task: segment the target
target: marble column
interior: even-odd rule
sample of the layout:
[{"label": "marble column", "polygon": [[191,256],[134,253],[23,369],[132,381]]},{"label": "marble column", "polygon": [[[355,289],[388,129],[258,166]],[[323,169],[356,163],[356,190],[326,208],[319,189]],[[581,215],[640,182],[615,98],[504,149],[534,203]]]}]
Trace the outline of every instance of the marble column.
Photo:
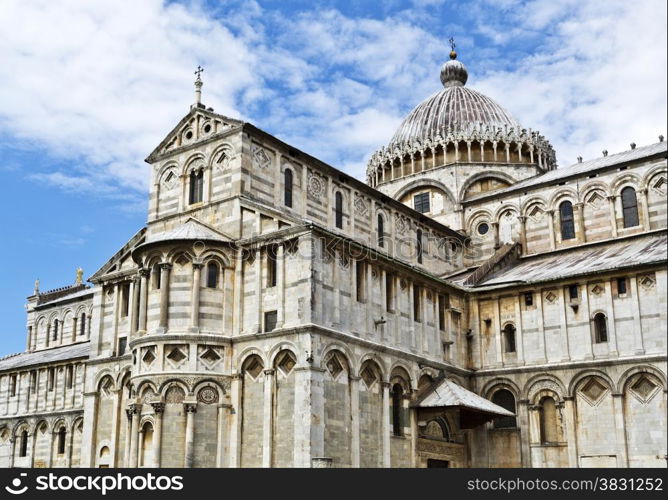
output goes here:
[{"label": "marble column", "polygon": [[152,402],[151,405],[153,407],[154,415],[153,449],[153,466],[157,468],[161,468],[161,449],[162,427],[163,414],[165,405],[161,402]]},{"label": "marble column", "polygon": [[350,384],[351,406],[351,466],[354,468],[360,468],[360,432],[359,409],[359,385],[360,377],[349,375]]},{"label": "marble column", "polygon": [[282,328],[285,321],[285,245],[280,243],[277,247],[276,263],[277,279],[277,293],[278,297],[277,312],[277,321],[276,328]]},{"label": "marble column", "polygon": [[491,224],[493,229],[494,241],[494,248],[495,250],[499,248],[500,246],[499,224],[498,222],[492,222]]},{"label": "marble column", "polygon": [[571,396],[565,396],[564,401],[565,420],[566,428],[566,438],[568,445],[568,459],[569,467],[574,468],[578,467],[577,439],[575,425],[576,420],[574,398]]},{"label": "marble column", "polygon": [[184,468],[192,468],[194,461],[194,415],[197,409],[197,402],[184,402],[184,409],[186,413],[186,434],[185,439]]},{"label": "marble column", "polygon": [[272,449],[272,430],[273,391],[275,375],[275,369],[267,369],[263,371],[265,375],[264,386],[263,422],[262,467],[271,467]]},{"label": "marble column", "polygon": [[580,202],[573,204],[575,211],[575,217],[577,221],[576,240],[579,243],[586,243],[587,239],[586,238],[585,224],[584,215],[584,204]]},{"label": "marble column", "polygon": [[165,331],[167,330],[168,326],[169,292],[170,286],[170,278],[171,264],[163,263],[160,266],[160,308],[159,327]]},{"label": "marble column", "polygon": [[528,254],[527,244],[526,231],[526,222],[527,216],[519,216],[518,218],[520,225],[520,242],[522,249],[522,254]]},{"label": "marble column", "polygon": [[615,202],[616,196],[614,195],[607,196],[609,204],[610,218],[612,235],[613,239],[617,237],[617,222]]},{"label": "marble column", "polygon": [[550,250],[554,250],[556,248],[555,225],[554,214],[554,210],[551,209],[546,211],[548,218],[549,240],[550,246]]},{"label": "marble column", "polygon": [[648,203],[647,196],[648,191],[646,187],[641,189],[638,189],[637,194],[638,205],[640,209],[641,224],[645,232],[650,230],[650,224]]},{"label": "marble column", "polygon": [[127,419],[126,428],[126,437],[124,445],[124,454],[123,467],[129,467],[131,460],[131,445],[132,427],[132,423],[133,411],[130,409],[126,409],[125,411]]},{"label": "marble column", "polygon": [[138,312],[139,304],[140,284],[140,280],[138,277],[134,277],[132,281],[132,293],[131,297],[132,297],[130,309],[129,313],[130,333],[131,339],[136,334],[138,326]]},{"label": "marble column", "polygon": [[140,405],[136,404],[129,405],[129,410],[131,413],[130,447],[130,455],[129,468],[137,468],[138,462],[138,444],[137,442],[138,438],[140,411]]},{"label": "marble column", "polygon": [[141,334],[146,332],[147,326],[147,310],[149,279],[150,272],[146,269],[140,269],[140,284],[139,307],[139,315],[138,332]]},{"label": "marble column", "polygon": [[391,465],[390,434],[391,430],[390,421],[390,382],[382,382],[382,423],[381,427],[382,437],[382,455],[381,466],[388,469]]},{"label": "marble column", "polygon": [[615,419],[615,431],[616,445],[618,460],[617,467],[625,468],[629,466],[628,457],[626,435],[624,416],[624,397],[623,393],[613,393],[612,396],[613,408]]},{"label": "marble column", "polygon": [[200,301],[201,279],[202,262],[193,262],[192,266],[193,268],[191,299],[191,321],[190,330],[193,332],[199,332],[199,317]]}]

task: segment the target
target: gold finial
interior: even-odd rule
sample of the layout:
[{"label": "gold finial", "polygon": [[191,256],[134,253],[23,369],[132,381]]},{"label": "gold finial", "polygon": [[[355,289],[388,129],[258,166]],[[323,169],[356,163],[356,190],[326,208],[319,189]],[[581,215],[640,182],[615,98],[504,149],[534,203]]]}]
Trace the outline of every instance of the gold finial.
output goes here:
[{"label": "gold finial", "polygon": [[449,41],[450,47],[451,47],[450,58],[454,60],[457,56],[457,54],[455,50],[456,45],[453,37],[450,37],[448,41]]},{"label": "gold finial", "polygon": [[76,271],[76,279],[75,284],[78,285],[83,284],[83,273],[84,273],[83,269],[79,267]]},{"label": "gold finial", "polygon": [[35,279],[34,290],[34,294],[37,295],[39,294],[39,288],[40,282],[38,278],[36,281]]}]

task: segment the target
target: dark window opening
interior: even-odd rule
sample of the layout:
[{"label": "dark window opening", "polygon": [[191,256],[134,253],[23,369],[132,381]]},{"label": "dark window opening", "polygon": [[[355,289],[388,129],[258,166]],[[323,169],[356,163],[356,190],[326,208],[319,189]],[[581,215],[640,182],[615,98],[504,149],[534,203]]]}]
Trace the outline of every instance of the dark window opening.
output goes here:
[{"label": "dark window opening", "polygon": [[10,378],[10,396],[14,396],[16,395],[17,383],[17,375],[11,375]]},{"label": "dark window opening", "polygon": [[57,451],[58,454],[61,455],[65,453],[66,435],[66,429],[63,427],[61,427],[58,432]]},{"label": "dark window opening", "polygon": [[264,332],[270,332],[276,329],[277,323],[277,311],[268,311],[264,313]]},{"label": "dark window opening", "polygon": [[378,213],[377,220],[377,236],[378,246],[380,247],[384,247],[384,219],[382,215]]},{"label": "dark window opening", "polygon": [[438,326],[441,331],[445,331],[446,329],[445,319],[446,299],[444,295],[438,295]]},{"label": "dark window opening", "polygon": [[203,174],[203,170],[196,171],[198,172],[192,171],[190,174],[190,183],[189,200],[189,204],[193,204],[201,202],[203,199],[203,189],[204,185]]},{"label": "dark window opening", "polygon": [[127,338],[125,337],[120,337],[118,343],[118,356],[120,356],[124,355],[127,347]]},{"label": "dark window opening", "polygon": [[533,300],[533,293],[531,292],[527,292],[524,294],[525,306],[529,307],[533,306],[534,301]]},{"label": "dark window opening", "polygon": [[579,289],[578,285],[571,285],[568,287],[569,291],[569,297],[571,301],[575,301],[579,299]]},{"label": "dark window opening", "polygon": [[514,326],[509,324],[504,327],[503,333],[504,339],[504,348],[506,353],[516,353],[516,340],[515,333],[516,335],[516,330]]},{"label": "dark window opening", "polygon": [[[505,389],[502,389],[495,392],[492,397],[492,402],[513,413],[516,413],[515,398],[511,392]],[[516,428],[516,416],[504,416],[494,420],[494,428]]]},{"label": "dark window opening", "polygon": [[386,312],[393,312],[394,288],[394,277],[388,273],[385,278],[385,283],[386,305]]},{"label": "dark window opening", "polygon": [[208,262],[206,270],[206,284],[207,288],[218,288],[219,270],[219,265],[215,262]]},{"label": "dark window opening", "polygon": [[52,340],[57,340],[58,336],[59,319],[55,319],[54,322],[53,335]]},{"label": "dark window opening", "polygon": [[483,222],[484,223],[479,224],[477,229],[479,234],[481,235],[485,235],[489,230],[489,226],[488,224]]},{"label": "dark window opening", "polygon": [[560,216],[561,234],[562,240],[575,239],[575,229],[572,203],[569,201],[565,201],[559,205],[559,210]]},{"label": "dark window opening", "polygon": [[267,274],[266,287],[275,287],[277,284],[277,262],[276,247],[270,246],[267,249]]},{"label": "dark window opening", "polygon": [[121,317],[126,317],[128,316],[130,296],[130,286],[128,283],[124,283],[121,285],[120,292],[121,295],[120,314]]},{"label": "dark window opening", "polygon": [[159,264],[155,264],[152,269],[152,274],[153,288],[157,290],[160,289],[161,285],[161,270]]},{"label": "dark window opening", "polygon": [[71,365],[66,367],[66,387],[70,390],[73,386],[73,368]]},{"label": "dark window opening", "polygon": [[607,319],[604,313],[597,313],[594,317],[595,341],[597,343],[604,343],[608,341],[607,324]]},{"label": "dark window opening", "polygon": [[427,193],[422,193],[414,195],[413,199],[414,203],[414,209],[418,212],[422,213],[426,213],[430,211],[430,192],[425,192]]},{"label": "dark window opening", "polygon": [[617,291],[618,295],[623,295],[627,293],[627,287],[626,278],[617,278],[616,283],[617,281]]},{"label": "dark window opening", "polygon": [[416,233],[416,243],[417,261],[418,263],[422,264],[423,260],[423,234],[422,230],[418,229]]},{"label": "dark window opening", "polygon": [[343,195],[338,191],[335,195],[335,224],[337,228],[342,229],[343,227]]},{"label": "dark window opening", "polygon": [[396,383],[392,388],[392,414],[393,434],[396,436],[403,436],[402,408],[403,390],[401,384]]},{"label": "dark window opening", "polygon": [[293,174],[290,169],[286,169],[284,173],[284,205],[291,208],[293,205]]},{"label": "dark window opening", "polygon": [[79,335],[83,336],[86,332],[86,313],[82,313],[81,318],[80,324],[80,328]]},{"label": "dark window opening", "polygon": [[631,187],[626,187],[621,191],[621,195],[623,214],[623,218],[624,228],[639,226],[639,221],[636,191]]},{"label": "dark window opening", "polygon": [[28,434],[27,430],[23,430],[20,436],[19,457],[26,457],[27,455]]},{"label": "dark window opening", "polygon": [[413,287],[413,307],[414,321],[421,322],[421,314],[422,310],[421,303],[421,288],[417,285]]}]

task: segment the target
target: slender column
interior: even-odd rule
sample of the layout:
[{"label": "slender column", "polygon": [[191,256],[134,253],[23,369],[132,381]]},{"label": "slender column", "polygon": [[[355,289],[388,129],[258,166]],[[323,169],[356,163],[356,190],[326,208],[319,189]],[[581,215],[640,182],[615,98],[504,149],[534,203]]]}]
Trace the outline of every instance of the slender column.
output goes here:
[{"label": "slender column", "polygon": [[495,250],[499,248],[500,246],[499,224],[498,222],[497,222],[492,222],[492,225],[494,237],[494,248]]},{"label": "slender column", "polygon": [[199,318],[200,300],[201,278],[201,270],[203,265],[202,262],[193,262],[192,292],[191,297],[191,331],[195,332],[199,331]]},{"label": "slender column", "polygon": [[413,351],[416,347],[415,328],[415,319],[414,314],[415,310],[414,305],[414,283],[410,282],[408,287],[409,317],[409,327],[408,329],[410,337],[409,342],[409,346]]},{"label": "slender column", "polygon": [[647,188],[637,190],[638,196],[638,203],[640,207],[641,214],[642,220],[642,224],[644,231],[650,231],[650,222],[648,205],[647,196]]},{"label": "slender column", "polygon": [[624,404],[623,393],[613,393],[612,396],[613,408],[615,419],[615,431],[617,455],[619,459],[617,467],[625,468],[629,466],[626,436],[624,412]]},{"label": "slender column", "polygon": [[517,361],[520,365],[524,364],[524,340],[523,327],[521,307],[520,300],[520,296],[516,296],[515,301],[516,335],[516,341]]},{"label": "slender column", "polygon": [[253,333],[261,333],[262,329],[262,251],[258,248],[255,253],[255,290],[254,290],[256,301],[256,322],[253,326]]},{"label": "slender column", "polygon": [[163,263],[160,266],[160,316],[159,327],[166,330],[168,326],[169,291],[170,287],[170,276],[171,264]]},{"label": "slender column", "polygon": [[615,238],[617,237],[617,221],[615,203],[616,195],[609,195],[607,197],[609,204],[610,218],[612,234],[612,237]]},{"label": "slender column", "polygon": [[187,468],[192,468],[194,461],[194,415],[197,409],[197,402],[184,402],[184,407],[186,414],[186,430],[185,443],[184,466]]},{"label": "slender column", "polygon": [[229,467],[240,467],[240,455],[241,449],[240,445],[241,427],[241,422],[244,415],[241,415],[242,409],[241,400],[242,402],[242,376],[239,372],[232,375],[230,394],[232,405],[231,414],[229,446]]},{"label": "slender column", "polygon": [[[242,314],[243,304],[243,250],[238,248],[235,261],[233,297],[233,330],[236,335],[240,334],[243,327],[243,318]],[[303,192],[306,192],[305,187]],[[304,166],[304,172],[306,169]]]},{"label": "slender column", "polygon": [[217,424],[216,447],[216,467],[219,468],[223,466],[224,454],[225,447],[224,440],[224,427],[225,421],[224,414],[229,405],[218,404],[217,409]]},{"label": "slender column", "polygon": [[365,262],[365,277],[366,281],[365,288],[366,295],[365,298],[367,307],[365,308],[367,320],[366,329],[366,334],[368,335],[373,333],[375,328],[374,322],[373,305],[373,287],[372,266],[370,262]]},{"label": "slender column", "polygon": [[274,377],[275,373],[274,369],[263,370],[265,375],[264,386],[263,422],[263,444],[262,463],[263,467],[271,467],[272,449],[272,420],[273,398],[272,398],[274,382]]},{"label": "slender column", "polygon": [[420,328],[420,336],[421,336],[419,345],[421,352],[428,352],[427,322],[427,310],[428,312],[427,303],[426,291],[425,287],[420,287],[420,294],[421,318],[422,320]]},{"label": "slender column", "polygon": [[518,400],[517,408],[518,408],[517,416],[518,426],[520,430],[521,461],[522,467],[526,468],[531,467],[531,455],[530,438],[529,434],[530,430],[529,405],[529,400]]},{"label": "slender column", "polygon": [[[340,264],[337,255],[337,251],[335,248],[332,263],[333,267],[332,270],[333,292],[332,317],[332,327],[337,328],[341,327],[340,316],[341,292],[341,286],[340,282],[341,278]],[[352,272],[356,274],[357,266],[356,261],[351,261],[351,267],[353,268]],[[350,297],[351,303],[356,302],[356,297],[352,296]],[[353,289],[356,294],[356,281]],[[326,317],[323,313],[323,319]]]},{"label": "slender column", "polygon": [[[129,313],[130,333],[130,337],[134,337],[137,331],[138,323],[138,310],[139,302],[140,284],[140,280],[136,275],[132,281],[131,287],[132,289],[131,297],[132,297],[130,309]],[[72,337],[76,336],[76,332],[74,332]]]},{"label": "slender column", "polygon": [[[530,445],[540,445],[541,440],[540,429],[540,407],[537,405],[528,405],[529,415],[529,439]],[[531,467],[538,468],[543,466],[542,451],[536,454],[535,461],[533,455],[531,458]]]},{"label": "slender column", "polygon": [[153,408],[155,421],[154,423],[153,442],[153,455],[154,467],[159,468],[161,467],[161,448],[162,428],[162,424],[164,408],[164,403],[160,402],[153,402],[151,404]]},{"label": "slender column", "polygon": [[554,224],[555,226],[554,215],[554,210],[547,210],[546,212],[548,216],[549,239],[550,245],[550,250],[554,250],[556,248],[555,229]]},{"label": "slender column", "polygon": [[[586,338],[585,343],[588,348],[588,353],[585,354],[585,359],[594,359],[594,339],[591,330],[591,318],[590,305],[589,288],[586,282],[582,287],[582,300],[581,304],[583,308],[583,314],[582,316],[588,320],[589,329],[588,330],[589,334]],[[611,300],[609,304],[612,304]]]},{"label": "slender column", "polygon": [[575,216],[578,222],[578,230],[576,233],[577,243],[586,243],[587,239],[586,238],[585,224],[584,217],[584,207],[583,203],[575,203],[574,208],[576,213]]},{"label": "slender column", "polygon": [[277,273],[277,289],[278,295],[277,320],[276,328],[282,328],[285,321],[285,247],[283,244],[279,244],[277,248],[277,253],[276,257],[277,261],[276,265]]},{"label": "slender column", "polygon": [[[608,334],[608,343],[610,347],[609,355],[614,356],[618,356],[618,344],[616,330],[616,319],[614,303],[612,292],[612,285],[609,279],[604,285],[607,303],[609,304],[608,315],[608,322],[607,326]],[[638,322],[635,326],[634,331],[634,335],[637,335],[641,327],[638,315]],[[631,277],[629,281],[633,282],[635,278]],[[586,289],[586,285],[582,287]]]},{"label": "slender column", "polygon": [[130,460],[129,464],[130,468],[137,468],[138,458],[138,445],[139,417],[140,406],[137,404],[129,404],[129,410],[131,413],[131,420],[130,443]]},{"label": "slender column", "polygon": [[[385,269],[381,269],[380,276],[381,304],[382,309],[380,317],[386,317],[388,308],[387,299],[386,286],[387,288],[387,273]],[[387,341],[386,329],[387,323],[382,325],[381,326],[381,335],[380,337],[381,341]]]},{"label": "slender column", "polygon": [[349,377],[350,383],[351,407],[351,466],[354,468],[360,468],[360,432],[359,409],[359,383],[360,377],[352,376]]},{"label": "slender column", "polygon": [[113,390],[113,394],[112,398],[113,402],[113,414],[110,416],[111,420],[111,433],[113,445],[112,447],[111,456],[112,461],[111,466],[118,466],[119,458],[118,441],[120,433],[118,427],[121,423],[121,418],[122,410],[121,406],[122,388],[117,390]]},{"label": "slender column", "polygon": [[566,396],[564,399],[566,427],[566,433],[568,445],[568,455],[569,467],[577,469],[578,465],[577,438],[575,428],[575,406],[573,396]]},{"label": "slender column", "polygon": [[502,327],[500,317],[500,312],[499,297],[495,298],[494,313],[494,325],[496,332],[495,336],[496,342],[496,361],[499,365],[503,365],[503,350]]},{"label": "slender column", "polygon": [[145,464],[146,456],[143,452],[144,448],[144,441],[145,437],[144,432],[144,428],[141,428],[138,432],[138,457],[137,461],[139,467],[144,467],[148,464]]},{"label": "slender column", "polygon": [[566,361],[570,360],[570,354],[568,324],[567,308],[569,307],[567,296],[567,289],[563,287],[559,290],[560,308],[560,332],[562,343],[562,361]]},{"label": "slender column", "polygon": [[140,269],[140,285],[139,308],[139,320],[138,329],[140,333],[145,333],[147,328],[147,304],[149,281],[149,271],[146,269]]},{"label": "slender column", "polygon": [[127,419],[126,426],[126,436],[124,450],[124,454],[123,467],[129,467],[131,460],[131,447],[132,425],[132,421],[133,411],[130,409],[126,409],[125,411]]},{"label": "slender column", "polygon": [[631,287],[631,294],[633,298],[632,306],[633,310],[634,322],[633,334],[635,354],[640,355],[645,354],[642,328],[639,291],[637,284],[638,276],[633,276],[629,279]]},{"label": "slender column", "polygon": [[391,467],[390,450],[390,399],[389,394],[390,386],[390,382],[383,382],[382,385],[382,457],[382,467],[387,468]]},{"label": "slender column", "polygon": [[528,254],[527,244],[526,231],[526,216],[519,216],[520,230],[520,242],[522,249],[522,254]]}]

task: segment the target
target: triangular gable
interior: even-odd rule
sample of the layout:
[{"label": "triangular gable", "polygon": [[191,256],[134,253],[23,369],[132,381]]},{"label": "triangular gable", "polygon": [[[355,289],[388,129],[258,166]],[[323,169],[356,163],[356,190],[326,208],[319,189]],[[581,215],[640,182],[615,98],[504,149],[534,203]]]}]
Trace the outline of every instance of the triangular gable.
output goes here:
[{"label": "triangular gable", "polygon": [[130,256],[133,249],[144,242],[145,238],[146,228],[144,227],[131,237],[129,241],[118,251],[96,272],[87,280],[94,283],[104,275],[115,271],[115,266],[125,258]]},{"label": "triangular gable", "polygon": [[[243,121],[233,119],[200,107],[193,107],[166,136],[161,142],[150,154],[145,161],[152,163],[161,157],[162,155],[176,151],[183,147],[188,147],[196,143],[237,127],[243,125]],[[191,136],[187,136],[190,132]]]},{"label": "triangular gable", "polygon": [[192,217],[189,217],[186,222],[171,230],[153,235],[147,236],[145,240],[145,244],[153,243],[162,241],[177,240],[196,240],[209,241],[232,242],[233,238],[207,225]]}]

